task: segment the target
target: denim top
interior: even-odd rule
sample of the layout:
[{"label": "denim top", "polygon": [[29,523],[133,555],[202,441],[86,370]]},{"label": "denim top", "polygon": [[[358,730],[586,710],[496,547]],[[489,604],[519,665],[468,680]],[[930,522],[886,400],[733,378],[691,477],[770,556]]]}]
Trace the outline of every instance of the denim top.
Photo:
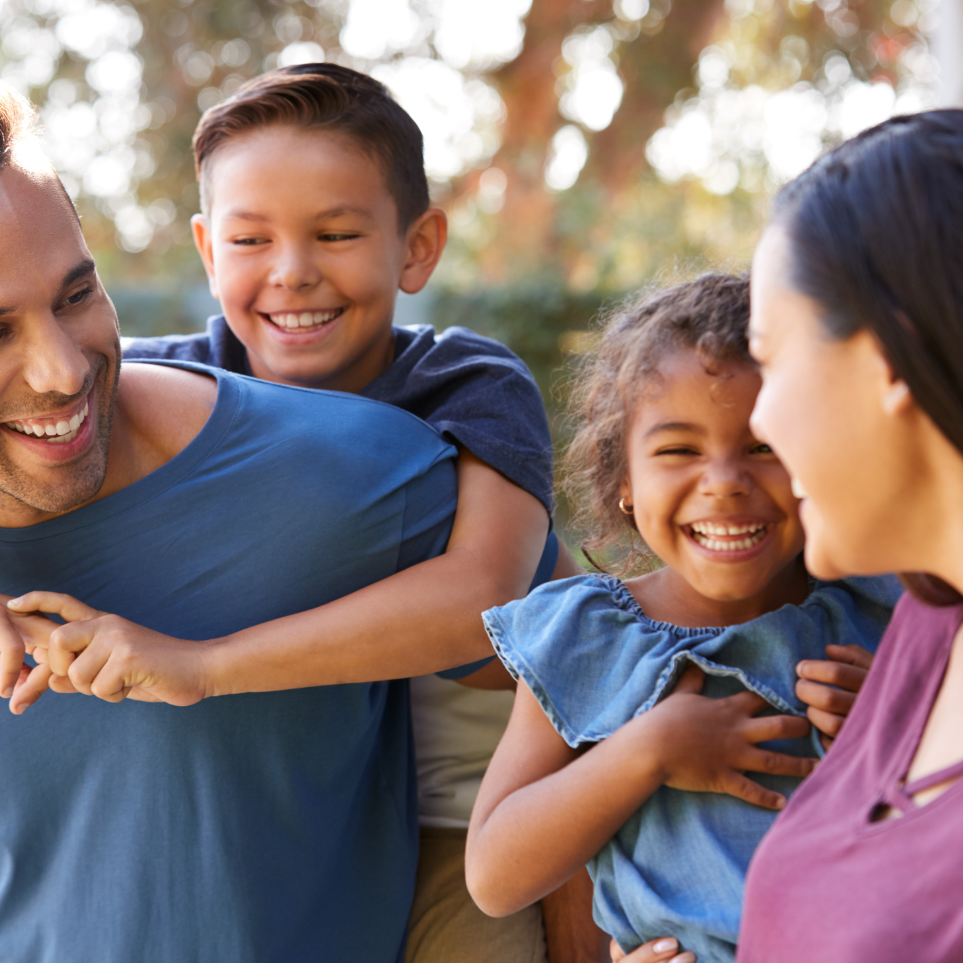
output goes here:
[{"label": "denim top", "polygon": [[[802,605],[786,605],[749,622],[725,627],[687,628],[649,619],[624,584],[614,577],[587,575],[542,585],[524,599],[484,613],[485,627],[508,670],[527,684],[564,740],[573,747],[602,740],[669,693],[690,661],[706,671],[704,694],[718,699],[748,688],[763,697],[775,711],[803,716],[806,708],[795,696],[796,664],[800,659],[824,659],[826,644],[858,644],[874,652],[901,590],[891,577],[815,583]],[[593,859],[589,868],[595,883],[594,913],[597,921],[627,952],[653,937],[673,935],[703,963],[733,960],[747,868],[755,848],[778,814],[723,794],[685,792],[663,786],[652,795]],[[769,748],[800,756],[816,756],[815,740],[799,739],[764,744]],[[788,795],[800,782],[796,778],[749,774],[767,787]]]}]

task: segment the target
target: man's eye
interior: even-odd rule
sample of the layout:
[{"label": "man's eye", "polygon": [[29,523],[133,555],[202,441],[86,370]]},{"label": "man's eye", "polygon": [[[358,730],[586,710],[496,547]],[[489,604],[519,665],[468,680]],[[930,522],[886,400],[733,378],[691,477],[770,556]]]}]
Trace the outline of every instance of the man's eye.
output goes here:
[{"label": "man's eye", "polygon": [[93,293],[93,286],[88,286],[65,298],[63,302],[65,306],[76,306],[84,302]]}]

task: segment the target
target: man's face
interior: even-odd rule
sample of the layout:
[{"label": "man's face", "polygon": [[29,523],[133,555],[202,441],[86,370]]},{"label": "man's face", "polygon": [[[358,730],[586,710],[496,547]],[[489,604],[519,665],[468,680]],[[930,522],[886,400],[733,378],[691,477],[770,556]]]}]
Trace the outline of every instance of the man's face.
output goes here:
[{"label": "man's face", "polygon": [[65,512],[95,497],[106,475],[110,428],[120,363],[120,349],[116,313],[100,282],[73,211],[55,178],[9,167],[0,171],[0,527],[18,527],[44,520],[48,514]]}]

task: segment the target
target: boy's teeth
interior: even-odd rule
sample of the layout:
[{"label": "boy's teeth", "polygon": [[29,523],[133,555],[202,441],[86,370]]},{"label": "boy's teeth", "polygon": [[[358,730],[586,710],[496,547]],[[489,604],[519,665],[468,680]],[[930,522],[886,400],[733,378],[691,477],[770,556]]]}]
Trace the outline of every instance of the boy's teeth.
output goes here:
[{"label": "boy's teeth", "polygon": [[89,404],[85,403],[82,411],[72,416],[69,420],[61,419],[56,422],[46,422],[48,423],[14,421],[5,423],[7,427],[24,434],[54,439],[59,442],[73,440],[75,433],[86,418],[89,412]]},{"label": "boy's teeth", "polygon": [[341,313],[341,308],[336,310],[308,312],[275,314],[269,316],[273,323],[282,328],[295,329],[320,325],[331,321]]}]

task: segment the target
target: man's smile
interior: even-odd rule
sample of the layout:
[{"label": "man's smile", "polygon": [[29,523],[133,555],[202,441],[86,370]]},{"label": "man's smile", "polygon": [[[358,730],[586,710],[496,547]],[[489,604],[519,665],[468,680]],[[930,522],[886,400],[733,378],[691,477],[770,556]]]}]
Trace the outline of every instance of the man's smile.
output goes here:
[{"label": "man's smile", "polygon": [[3,427],[11,433],[29,443],[35,450],[38,446],[57,460],[69,459],[85,450],[92,438],[91,419],[89,418],[91,403],[97,404],[93,399],[94,387],[71,405],[47,415],[10,420],[3,423]]}]

